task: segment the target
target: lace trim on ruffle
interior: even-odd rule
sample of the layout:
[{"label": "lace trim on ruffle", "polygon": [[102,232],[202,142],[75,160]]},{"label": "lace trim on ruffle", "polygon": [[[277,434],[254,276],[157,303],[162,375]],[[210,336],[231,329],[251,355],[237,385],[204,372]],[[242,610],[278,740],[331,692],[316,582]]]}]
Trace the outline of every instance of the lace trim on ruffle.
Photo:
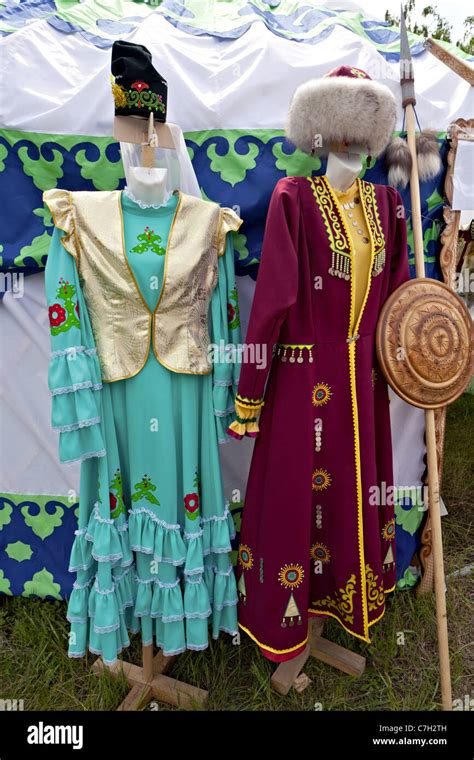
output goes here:
[{"label": "lace trim on ruffle", "polygon": [[66,348],[62,350],[56,350],[51,352],[50,357],[53,358],[66,355],[73,355],[77,353],[84,353],[87,355],[92,356],[97,355],[97,348],[87,348],[81,345]]},{"label": "lace trim on ruffle", "polygon": [[225,607],[230,607],[234,606],[238,604],[238,599],[237,597],[233,600],[225,601],[221,604],[214,604],[214,610],[221,611]]},{"label": "lace trim on ruffle", "polygon": [[190,532],[184,531],[183,535],[184,535],[186,539],[190,540],[198,538],[201,538],[204,534],[202,529],[196,532]]},{"label": "lace trim on ruffle", "polygon": [[[228,633],[228,634],[233,636],[237,634],[238,633],[238,629],[229,629],[225,627],[220,627],[219,629],[219,633],[222,632]],[[216,640],[219,638],[219,634],[215,635],[213,635],[213,639]]]},{"label": "lace trim on ruffle", "polygon": [[233,570],[233,566],[229,564],[229,568],[225,571],[217,569],[219,568],[215,565],[204,566],[203,571],[204,571],[208,570],[213,572],[217,575],[224,576],[229,576],[232,574]]},{"label": "lace trim on ruffle", "polygon": [[230,514],[231,514],[229,509],[228,508],[228,502],[226,502],[225,508],[224,512],[222,516],[214,515],[216,516],[202,517],[201,519],[201,523],[207,523],[213,521],[223,521],[227,519]]},{"label": "lace trim on ruffle", "polygon": [[214,415],[218,417],[223,417],[232,414],[235,410],[234,404],[225,410],[223,411],[215,409],[214,410]]},{"label": "lace trim on ruffle", "polygon": [[141,584],[148,585],[152,583],[162,588],[173,588],[177,587],[180,583],[180,579],[179,578],[175,581],[171,583],[162,582],[157,579],[153,578],[145,579],[141,579],[136,575],[136,581]]},{"label": "lace trim on ruffle", "polygon": [[213,384],[217,386],[228,387],[233,385],[233,381],[231,380],[218,380],[214,379],[213,382]]},{"label": "lace trim on ruffle", "polygon": [[[114,665],[117,661],[117,656],[114,660],[106,659],[101,651],[89,646],[89,651],[97,656],[101,657],[102,661],[107,665]],[[85,657],[85,650],[83,654],[77,655],[79,654],[69,654],[70,657]],[[122,646],[120,650],[118,650],[117,655],[126,648],[131,644],[127,644]]]},{"label": "lace trim on ruffle", "polygon": [[180,530],[181,525],[175,524],[167,523],[163,520],[159,518],[150,510],[144,507],[139,508],[130,510],[129,515],[146,513],[150,517],[152,521],[169,530]]},{"label": "lace trim on ruffle", "polygon": [[126,521],[118,527],[115,520],[111,518],[106,518],[100,515],[98,502],[94,504],[93,516],[96,521],[100,523],[112,525],[116,525],[116,526],[117,530],[122,531],[126,530],[128,526]]},{"label": "lace trim on ruffle", "polygon": [[66,425],[57,426],[53,426],[53,429],[59,432],[69,432],[101,423],[101,416],[95,417],[90,419],[77,422]]},{"label": "lace trim on ruffle", "polygon": [[76,458],[69,460],[65,460],[60,463],[68,465],[82,462],[90,458],[96,457],[98,458],[106,456],[106,451],[107,450],[103,449],[96,452],[88,452],[83,454]]},{"label": "lace trim on ruffle", "polygon": [[85,381],[83,382],[74,384],[70,386],[66,386],[59,388],[54,389],[50,392],[52,396],[76,392],[75,391],[89,388],[95,391],[103,389],[102,383],[94,383],[94,384],[90,381]]},{"label": "lace trim on ruffle", "polygon": [[93,576],[86,582],[81,584],[76,580],[73,584],[73,589],[77,589],[79,590],[89,588],[92,584],[94,580]]}]

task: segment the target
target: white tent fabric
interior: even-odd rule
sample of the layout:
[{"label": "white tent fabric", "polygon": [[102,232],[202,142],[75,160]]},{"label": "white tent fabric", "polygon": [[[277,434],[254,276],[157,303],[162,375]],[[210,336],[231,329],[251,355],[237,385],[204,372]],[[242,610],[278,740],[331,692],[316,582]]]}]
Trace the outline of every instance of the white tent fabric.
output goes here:
[{"label": "white tent fabric", "polygon": [[[220,39],[210,36],[192,36],[174,26],[157,13],[143,20],[127,40],[146,45],[159,63],[160,73],[167,79],[170,93],[168,119],[180,125],[184,132],[203,129],[284,127],[291,96],[298,85],[341,64],[355,65],[389,86],[398,101],[398,128],[402,121],[398,62],[387,61],[372,44],[339,25],[316,45],[307,45],[274,35],[262,22],[254,23],[245,34],[235,39]],[[110,49],[101,49],[79,35],[63,35],[45,21],[37,21],[1,40],[3,76],[0,81],[0,125],[8,128],[40,132],[91,135],[112,135],[113,102],[110,96]],[[444,130],[452,120],[469,115],[474,109],[474,89],[427,51],[415,59],[417,111],[421,126]]]}]

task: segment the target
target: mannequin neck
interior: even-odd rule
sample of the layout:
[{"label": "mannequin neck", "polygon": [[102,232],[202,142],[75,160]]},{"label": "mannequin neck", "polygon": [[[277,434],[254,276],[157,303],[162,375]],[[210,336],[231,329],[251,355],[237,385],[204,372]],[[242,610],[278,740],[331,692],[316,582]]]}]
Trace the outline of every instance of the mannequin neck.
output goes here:
[{"label": "mannequin neck", "polygon": [[152,167],[130,166],[127,178],[127,185],[135,198],[147,205],[154,206],[164,205],[170,196],[170,194],[167,190],[167,169],[163,168]]},{"label": "mannequin neck", "polygon": [[361,171],[361,162],[359,153],[340,153],[332,152],[328,154],[326,176],[331,186],[336,189],[342,191],[346,191],[353,183]]}]

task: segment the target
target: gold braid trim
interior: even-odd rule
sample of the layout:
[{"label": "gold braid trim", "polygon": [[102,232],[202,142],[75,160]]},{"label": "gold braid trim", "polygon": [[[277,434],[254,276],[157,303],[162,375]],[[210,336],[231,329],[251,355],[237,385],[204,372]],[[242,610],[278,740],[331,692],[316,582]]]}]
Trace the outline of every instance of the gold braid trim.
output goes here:
[{"label": "gold braid trim", "polygon": [[385,249],[385,240],[378,209],[374,185],[361,179],[359,183],[362,202],[366,212],[366,215],[373,241],[374,249],[374,263],[372,273],[373,277],[378,275],[383,271],[386,256]]},{"label": "gold braid trim", "polygon": [[329,594],[323,599],[317,600],[312,602],[312,607],[328,607],[333,609],[348,623],[353,624],[354,620],[354,613],[353,598],[356,593],[356,575],[352,574],[344,587],[337,590],[334,594],[334,599]]}]

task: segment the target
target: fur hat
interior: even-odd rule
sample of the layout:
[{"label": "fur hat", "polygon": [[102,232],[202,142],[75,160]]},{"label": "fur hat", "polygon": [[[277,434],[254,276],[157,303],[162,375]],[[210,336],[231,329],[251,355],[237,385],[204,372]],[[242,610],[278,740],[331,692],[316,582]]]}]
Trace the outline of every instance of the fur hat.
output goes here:
[{"label": "fur hat", "polygon": [[299,86],[294,95],[290,106],[286,130],[286,136],[296,147],[307,153],[316,153],[326,155],[333,150],[331,143],[353,144],[366,147],[369,155],[375,156],[382,152],[393,133],[396,117],[396,101],[388,87],[372,80],[370,76],[360,69],[344,65],[332,70],[320,79],[311,80]]}]

